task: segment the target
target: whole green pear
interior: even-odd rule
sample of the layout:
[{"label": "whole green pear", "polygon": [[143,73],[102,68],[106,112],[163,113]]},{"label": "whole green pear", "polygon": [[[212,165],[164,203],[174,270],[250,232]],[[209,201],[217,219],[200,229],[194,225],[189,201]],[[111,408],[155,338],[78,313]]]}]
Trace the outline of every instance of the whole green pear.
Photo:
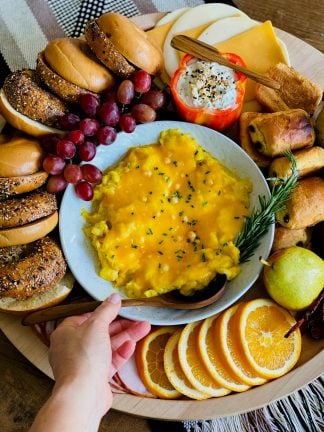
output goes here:
[{"label": "whole green pear", "polygon": [[272,299],[282,306],[290,310],[301,310],[309,306],[320,293],[324,285],[324,263],[323,259],[313,252],[301,247],[293,246],[276,251],[269,257],[263,270],[263,280],[268,293]]}]

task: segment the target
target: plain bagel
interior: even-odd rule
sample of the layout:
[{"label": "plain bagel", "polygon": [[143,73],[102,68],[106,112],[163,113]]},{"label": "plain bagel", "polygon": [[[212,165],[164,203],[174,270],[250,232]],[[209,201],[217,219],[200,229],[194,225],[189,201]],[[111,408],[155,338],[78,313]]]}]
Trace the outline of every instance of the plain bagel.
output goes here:
[{"label": "plain bagel", "polygon": [[41,170],[44,153],[40,144],[37,140],[28,138],[17,137],[13,137],[6,142],[2,142],[0,145],[0,177],[6,177],[23,176],[36,173]]},{"label": "plain bagel", "polygon": [[80,39],[70,38],[59,38],[53,40],[48,43],[44,51],[44,59],[49,68],[65,80],[75,85],[92,92],[99,93],[109,89],[113,86],[115,81],[112,74],[94,58],[86,42]]},{"label": "plain bagel", "polygon": [[149,40],[147,34],[128,18],[118,13],[107,13],[100,16],[98,19],[89,21],[85,29],[85,37],[88,44],[94,53],[101,61],[105,66],[118,75],[124,78],[131,76],[135,71],[135,67],[146,71],[151,74],[156,75],[162,72],[163,64],[163,56],[161,50]]}]

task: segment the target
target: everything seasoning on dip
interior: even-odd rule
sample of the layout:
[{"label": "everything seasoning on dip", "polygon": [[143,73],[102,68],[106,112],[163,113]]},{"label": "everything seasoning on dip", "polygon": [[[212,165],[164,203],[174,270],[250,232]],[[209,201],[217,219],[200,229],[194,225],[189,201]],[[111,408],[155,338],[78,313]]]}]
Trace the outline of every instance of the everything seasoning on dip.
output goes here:
[{"label": "everything seasoning on dip", "polygon": [[[182,119],[191,122],[208,126],[216,130],[224,130],[233,124],[238,118],[242,108],[245,90],[245,85],[246,77],[242,73],[236,72],[229,68],[221,65],[215,62],[210,62],[199,60],[189,55],[185,55],[182,60],[179,67],[172,77],[170,84],[171,93],[178,112]],[[244,66],[242,59],[236,55],[231,53],[221,54],[230,61],[237,64]]]},{"label": "everything seasoning on dip", "polygon": [[184,102],[195,107],[209,108],[214,109],[226,109],[234,105],[237,96],[235,78],[235,72],[227,67],[212,62],[200,61],[196,61],[188,64],[185,73],[181,75],[178,81],[177,89]]},{"label": "everything seasoning on dip", "polygon": [[84,231],[91,241],[98,255],[100,266],[100,276],[112,282],[117,287],[123,287],[128,297],[152,297],[178,288],[184,294],[189,294],[206,286],[219,273],[225,274],[229,280],[233,278],[240,272],[239,259],[239,249],[232,243],[242,227],[244,217],[249,215],[249,197],[251,189],[250,180],[241,179],[208,153],[188,134],[175,129],[170,129],[162,132],[157,143],[133,148],[114,166],[107,170],[100,185],[96,186],[91,211],[83,213],[86,223]]}]

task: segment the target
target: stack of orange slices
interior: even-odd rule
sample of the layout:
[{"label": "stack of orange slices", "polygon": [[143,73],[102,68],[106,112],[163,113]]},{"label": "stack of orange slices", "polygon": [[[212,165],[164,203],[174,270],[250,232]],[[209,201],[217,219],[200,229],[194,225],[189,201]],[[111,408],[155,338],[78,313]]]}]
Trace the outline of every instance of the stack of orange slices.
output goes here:
[{"label": "stack of orange slices", "polygon": [[171,326],[156,328],[136,346],[136,363],[139,375],[147,388],[152,394],[165,399],[174,399],[184,396],[198,400],[227,395],[232,391],[243,392],[253,386],[260,385],[271,379],[278,378],[292,369],[298,361],[301,351],[301,338],[300,331],[296,330],[286,339],[285,334],[297,322],[289,312],[268,299],[257,299],[246,302],[240,302],[218,315],[204,320],[187,324],[184,328]]}]

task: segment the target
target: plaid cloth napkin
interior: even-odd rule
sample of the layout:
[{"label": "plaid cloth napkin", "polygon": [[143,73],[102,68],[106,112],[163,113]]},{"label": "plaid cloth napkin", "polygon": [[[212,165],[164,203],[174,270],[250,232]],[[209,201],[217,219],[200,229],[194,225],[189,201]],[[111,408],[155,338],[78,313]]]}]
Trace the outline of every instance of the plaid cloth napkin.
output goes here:
[{"label": "plaid cloth napkin", "polygon": [[[42,51],[46,45],[47,41],[57,37],[70,36],[77,37],[81,34],[87,21],[96,17],[107,11],[119,12],[129,17],[137,15],[158,12],[165,12],[184,7],[190,7],[205,3],[210,3],[214,1],[192,0],[0,0],[0,86],[10,71],[25,68],[34,68],[38,52]],[[149,421],[153,432],[164,432],[166,429],[171,432],[269,432],[319,432],[324,430],[324,380],[320,378],[312,383],[290,396],[258,410],[235,416],[219,418],[211,420],[179,422],[169,422]],[[232,1],[224,1],[220,2],[234,5]]]}]

